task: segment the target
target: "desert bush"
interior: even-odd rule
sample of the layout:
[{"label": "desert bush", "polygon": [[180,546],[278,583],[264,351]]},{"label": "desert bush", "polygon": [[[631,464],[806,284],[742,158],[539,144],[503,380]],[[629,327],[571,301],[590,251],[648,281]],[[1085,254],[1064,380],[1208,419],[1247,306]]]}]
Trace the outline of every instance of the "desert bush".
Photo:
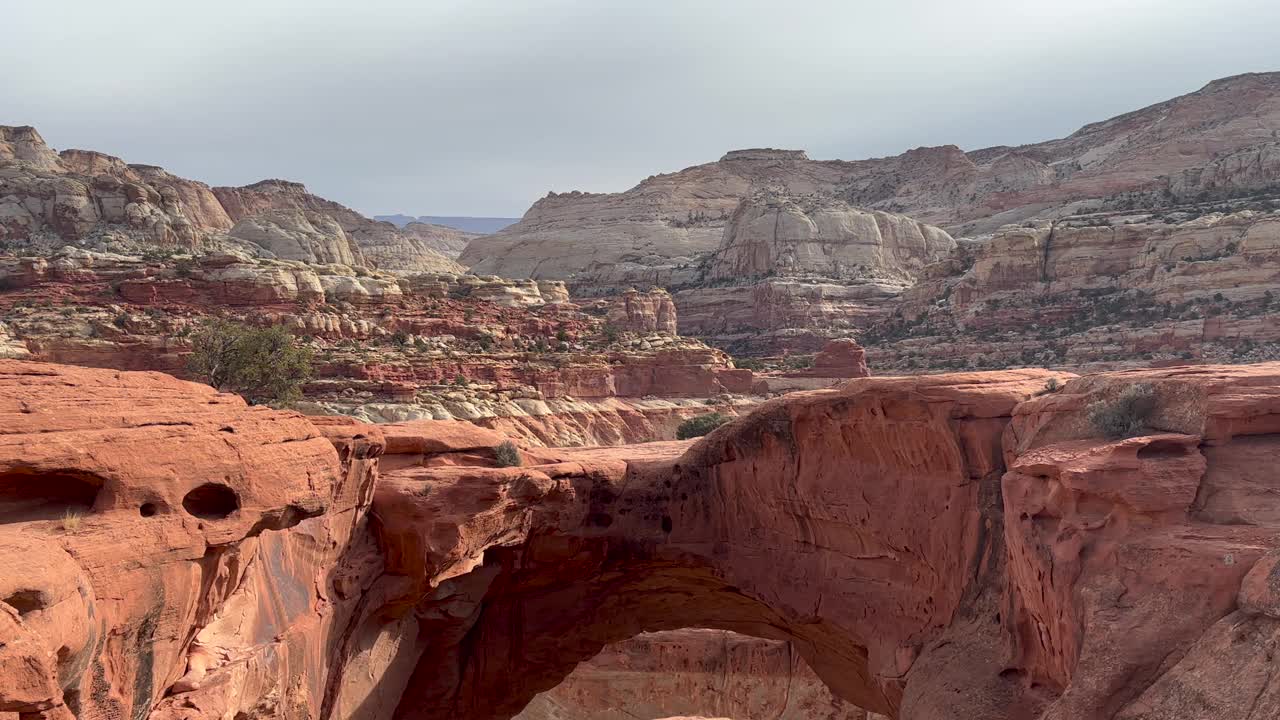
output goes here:
[{"label": "desert bush", "polygon": [[202,380],[218,389],[238,393],[251,403],[287,402],[298,398],[302,384],[311,377],[312,350],[298,345],[283,327],[256,328],[225,320],[212,320],[203,324],[192,336],[192,353],[188,360],[188,369]]},{"label": "desert bush", "polygon": [[1088,419],[1093,428],[1106,437],[1116,439],[1132,437],[1142,434],[1156,405],[1156,399],[1153,387],[1148,384],[1135,384],[1126,388],[1114,398],[1095,402],[1088,406]]},{"label": "desert bush", "polygon": [[522,465],[522,461],[517,448],[514,443],[508,440],[498,445],[494,449],[495,462],[498,467],[517,467]]},{"label": "desert bush", "polygon": [[1042,390],[1037,393],[1037,395],[1043,395],[1055,393],[1061,388],[1060,384],[1057,378],[1049,378],[1046,382]]},{"label": "desert bush", "polygon": [[67,510],[64,515],[62,521],[62,527],[64,531],[69,534],[73,534],[77,532],[81,523],[82,517],[78,512],[71,510]]},{"label": "desert bush", "polygon": [[725,423],[729,422],[730,418],[718,412],[714,412],[686,420],[678,426],[676,434],[678,439],[683,440],[704,436]]}]

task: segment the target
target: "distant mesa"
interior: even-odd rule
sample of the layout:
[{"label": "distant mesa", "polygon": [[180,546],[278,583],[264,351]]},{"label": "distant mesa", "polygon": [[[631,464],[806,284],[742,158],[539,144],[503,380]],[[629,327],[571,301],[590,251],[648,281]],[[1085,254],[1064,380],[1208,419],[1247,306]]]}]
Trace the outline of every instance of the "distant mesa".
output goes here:
[{"label": "distant mesa", "polygon": [[804,150],[791,150],[768,148],[751,148],[728,151],[720,160],[721,162],[738,161],[756,161],[785,160],[805,161],[810,160]]},{"label": "distant mesa", "polygon": [[400,214],[375,215],[373,219],[392,223],[402,228],[413,222],[448,227],[469,233],[482,234],[490,234],[495,233],[519,221],[520,218],[504,217],[439,216],[412,216]]}]

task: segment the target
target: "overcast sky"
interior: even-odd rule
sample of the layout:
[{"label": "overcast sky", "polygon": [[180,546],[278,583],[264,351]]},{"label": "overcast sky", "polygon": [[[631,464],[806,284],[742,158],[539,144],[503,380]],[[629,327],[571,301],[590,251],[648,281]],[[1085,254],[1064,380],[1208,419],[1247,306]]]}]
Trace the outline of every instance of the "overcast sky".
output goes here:
[{"label": "overcast sky", "polygon": [[1060,137],[1081,125],[1197,89],[1211,79],[1243,72],[1280,69],[1280,3],[1275,0],[704,0],[349,0],[339,3],[322,0],[0,0],[0,124],[34,124],[53,147],[96,149],[214,184],[244,184],[272,176],[305,182],[312,191],[369,213],[517,216],[548,190],[622,191],[646,176],[716,159],[728,149],[761,146],[807,149],[814,159],[878,157],[919,146],[955,143],[966,149]]}]

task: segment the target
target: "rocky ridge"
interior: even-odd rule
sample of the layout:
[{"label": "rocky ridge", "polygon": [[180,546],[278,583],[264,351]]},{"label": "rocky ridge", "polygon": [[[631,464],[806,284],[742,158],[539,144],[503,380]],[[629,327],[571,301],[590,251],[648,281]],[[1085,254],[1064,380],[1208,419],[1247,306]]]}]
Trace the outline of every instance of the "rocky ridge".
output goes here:
[{"label": "rocky ridge", "polygon": [[118,158],[91,150],[66,150],[56,154],[33,127],[0,126],[0,243],[11,249],[29,246],[55,248],[70,244],[95,249],[122,251],[161,248],[181,250],[239,248],[264,257],[319,263],[338,263],[369,268],[382,267],[397,272],[447,271],[461,273],[462,268],[438,251],[437,246],[459,243],[456,235],[423,228],[402,232],[392,224],[371,220],[339,204],[310,194],[302,184],[271,179],[243,187],[212,187],[172,175],[155,166],[128,164]]}]

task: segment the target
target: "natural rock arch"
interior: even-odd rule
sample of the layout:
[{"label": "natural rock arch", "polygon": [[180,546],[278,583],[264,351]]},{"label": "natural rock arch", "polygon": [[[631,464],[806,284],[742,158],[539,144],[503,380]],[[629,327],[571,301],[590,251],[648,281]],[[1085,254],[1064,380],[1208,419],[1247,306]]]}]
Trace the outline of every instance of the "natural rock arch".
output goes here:
[{"label": "natural rock arch", "polygon": [[[1006,383],[984,383],[979,394],[950,382],[876,380],[876,392],[815,393],[769,404],[745,420],[707,438],[678,459],[669,452],[617,462],[617,451],[564,451],[535,468],[416,468],[389,473],[381,480],[373,511],[381,520],[392,573],[411,579],[389,605],[415,617],[423,652],[404,681],[396,718],[508,718],[605,646],[642,632],[702,627],[790,641],[836,694],[870,711],[896,716],[907,702],[908,671],[966,616],[996,628],[998,609],[976,580],[1000,561],[998,484],[1004,469],[1000,439],[1013,406],[1044,384],[1045,373],[1030,371],[1008,376]],[[993,674],[983,692],[1000,703],[1014,702],[1017,678]],[[505,538],[483,535],[513,513],[524,514]],[[475,497],[475,488],[491,488],[479,507],[458,507],[457,497]],[[917,686],[945,681],[936,672]],[[991,652],[970,641],[965,652]]]},{"label": "natural rock arch", "polygon": [[[56,720],[81,715],[175,720],[297,718],[504,718],[610,639],[645,630],[695,623],[789,638],[835,693],[902,720],[1030,720],[1272,717],[1280,713],[1280,680],[1273,671],[1280,634],[1280,513],[1274,464],[1280,453],[1280,364],[1146,369],[1070,379],[1037,370],[855,380],[839,390],[793,394],[698,441],[600,449],[523,449],[524,467],[490,468],[502,435],[460,422],[376,426],[245,406],[240,399],[157,374],[80,369],[0,360],[0,472],[78,473],[104,482],[78,529],[43,515],[0,526],[0,712]],[[1141,436],[1109,441],[1089,426],[1089,406],[1110,401],[1136,382],[1151,384],[1158,404]],[[224,482],[240,497],[239,510],[212,522],[178,510],[185,495],[205,482]]]}]

